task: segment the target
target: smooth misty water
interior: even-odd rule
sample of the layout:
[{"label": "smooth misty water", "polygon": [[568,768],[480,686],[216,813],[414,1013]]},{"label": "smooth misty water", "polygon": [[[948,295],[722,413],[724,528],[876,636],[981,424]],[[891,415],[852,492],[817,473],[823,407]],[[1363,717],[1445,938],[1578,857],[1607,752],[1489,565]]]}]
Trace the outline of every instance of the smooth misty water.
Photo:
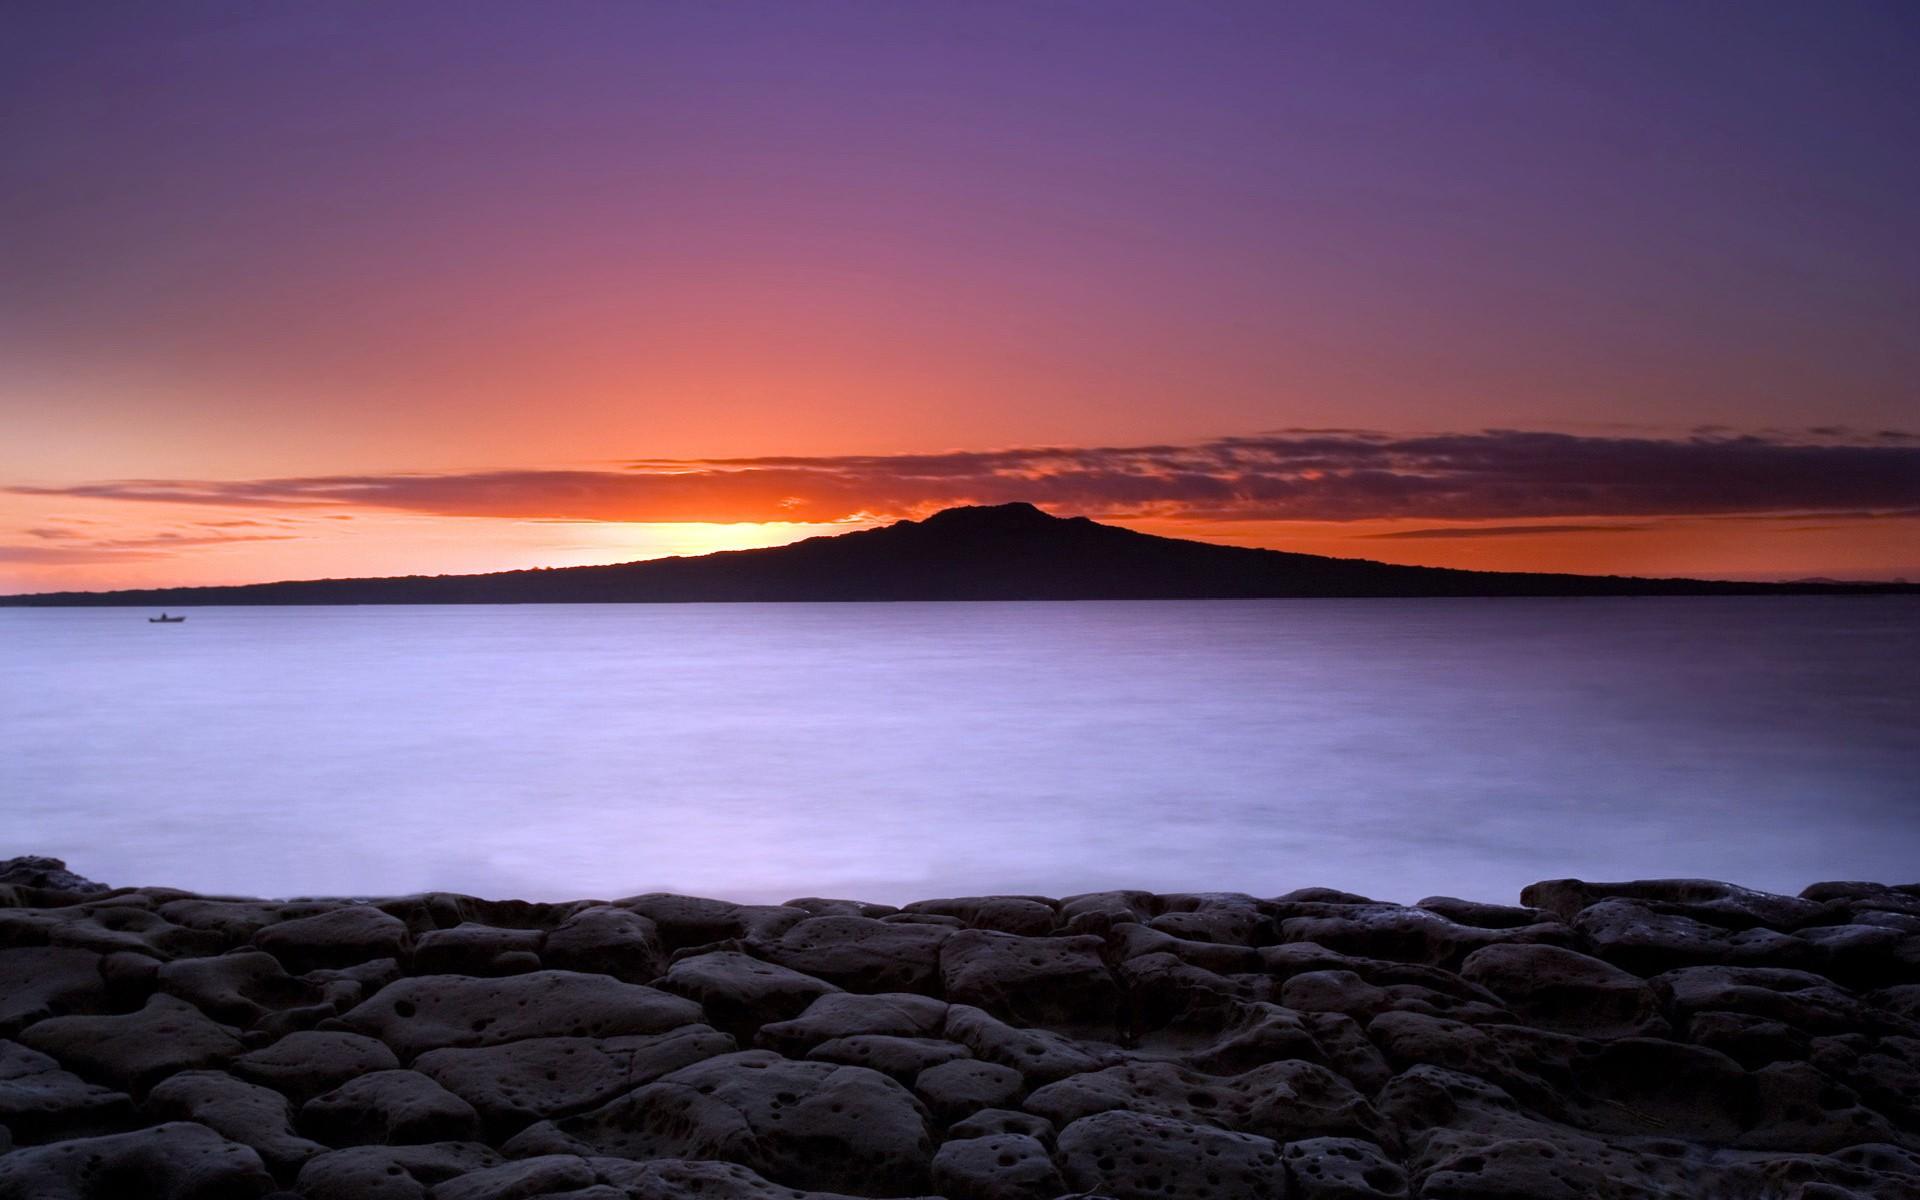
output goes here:
[{"label": "smooth misty water", "polygon": [[96,879],[252,894],[386,893],[431,888],[544,899],[671,889],[751,900],[823,893],[888,901],[1003,890],[1059,894],[1108,887],[1277,893],[1313,883],[1407,901],[1436,892],[1505,900],[1534,878],[1705,875],[1792,891],[1815,879],[1920,877],[1920,602],[1902,598],[1810,598],[195,609],[185,625],[153,626],[135,609],[0,611],[0,853],[55,853]]}]

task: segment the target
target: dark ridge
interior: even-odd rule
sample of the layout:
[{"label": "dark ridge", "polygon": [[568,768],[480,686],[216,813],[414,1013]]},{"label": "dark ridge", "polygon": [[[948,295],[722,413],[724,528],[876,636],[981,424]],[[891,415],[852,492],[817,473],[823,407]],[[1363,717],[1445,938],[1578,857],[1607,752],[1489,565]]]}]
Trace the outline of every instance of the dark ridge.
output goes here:
[{"label": "dark ridge", "polygon": [[1828,594],[1920,594],[1920,586],[1907,584],[1765,583],[1474,571],[1406,566],[1215,544],[1150,535],[1081,518],[1056,518],[1027,503],[951,508],[927,518],[776,547],[601,566],[537,569],[477,575],[314,580],[250,585],[29,594],[0,597],[0,606],[144,606],[378,604],[1195,599],[1203,598],[1593,596]]}]

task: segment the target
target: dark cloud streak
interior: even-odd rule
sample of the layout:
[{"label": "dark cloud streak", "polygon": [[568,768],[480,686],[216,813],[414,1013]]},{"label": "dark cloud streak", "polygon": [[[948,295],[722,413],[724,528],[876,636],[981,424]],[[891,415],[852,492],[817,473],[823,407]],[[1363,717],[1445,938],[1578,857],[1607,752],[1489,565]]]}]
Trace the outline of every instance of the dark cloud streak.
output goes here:
[{"label": "dark cloud streak", "polygon": [[[246,481],[135,480],[12,491],[35,495],[280,509],[349,508],[475,517],[680,522],[839,521],[917,516],[950,505],[1028,500],[1060,512],[1106,517],[1332,521],[1387,519],[1498,521],[1910,511],[1920,507],[1920,444],[1883,430],[1842,440],[1827,428],[1806,434],[1698,434],[1682,438],[1597,436],[1515,430],[1409,436],[1350,431],[1316,431],[1132,447],[1037,447],[928,454],[638,460],[619,470],[505,470],[451,474],[340,475]],[[1493,536],[1415,531],[1403,536]]]}]

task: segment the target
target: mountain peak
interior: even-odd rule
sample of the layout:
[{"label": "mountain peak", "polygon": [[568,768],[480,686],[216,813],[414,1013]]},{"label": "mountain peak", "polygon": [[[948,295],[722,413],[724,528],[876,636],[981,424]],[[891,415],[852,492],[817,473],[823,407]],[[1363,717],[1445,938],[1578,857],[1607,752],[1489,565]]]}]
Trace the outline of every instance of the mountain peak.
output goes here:
[{"label": "mountain peak", "polygon": [[934,528],[1024,529],[1057,523],[1063,520],[1047,513],[1031,503],[1022,500],[1003,504],[959,506],[942,510],[923,519],[919,525]]}]

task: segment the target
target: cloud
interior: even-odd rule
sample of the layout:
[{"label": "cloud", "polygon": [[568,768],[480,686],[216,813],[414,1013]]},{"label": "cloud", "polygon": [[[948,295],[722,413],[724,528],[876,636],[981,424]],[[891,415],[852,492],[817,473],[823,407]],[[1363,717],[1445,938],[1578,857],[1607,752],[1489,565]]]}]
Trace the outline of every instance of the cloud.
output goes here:
[{"label": "cloud", "polygon": [[1635,524],[1560,524],[1473,526],[1426,528],[1365,535],[1374,539],[1441,539],[1627,532],[1641,532],[1651,529],[1652,525],[1639,523]]},{"label": "cloud", "polygon": [[1058,512],[1106,517],[1338,521],[1391,518],[1461,521],[1505,521],[1907,510],[1920,508],[1920,442],[1892,431],[1854,434],[1829,428],[1819,432],[1701,433],[1674,438],[1505,430],[1423,435],[1305,430],[1193,443],[1106,447],[1036,447],[923,454],[634,460],[620,469],[332,475],[238,481],[138,480],[10,490],[33,495],[278,509],[382,510],[469,517],[640,522],[836,522],[918,516],[950,505],[1028,500]]}]

